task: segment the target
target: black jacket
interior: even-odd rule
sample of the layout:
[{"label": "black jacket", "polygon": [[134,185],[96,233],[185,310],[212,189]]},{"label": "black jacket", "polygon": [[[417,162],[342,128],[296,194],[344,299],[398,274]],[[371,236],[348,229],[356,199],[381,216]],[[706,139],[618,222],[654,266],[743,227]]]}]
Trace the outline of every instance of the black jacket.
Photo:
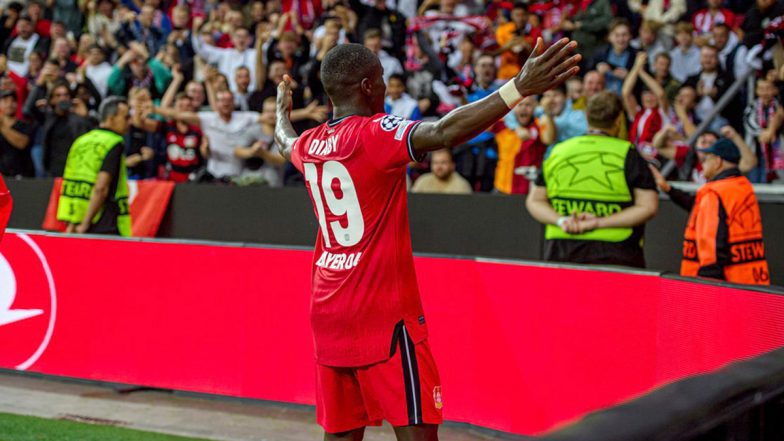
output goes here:
[{"label": "black jacket", "polygon": [[[59,116],[48,106],[43,110],[36,107],[36,101],[47,98],[47,91],[45,86],[36,86],[32,91],[25,102],[23,110],[25,116],[36,122],[43,133],[44,166],[46,171],[53,176],[60,178],[63,174],[67,155],[74,140],[94,127],[88,119],[70,112],[63,116]],[[65,132],[69,135],[62,139],[53,140],[51,134],[55,126],[66,127]]]}]

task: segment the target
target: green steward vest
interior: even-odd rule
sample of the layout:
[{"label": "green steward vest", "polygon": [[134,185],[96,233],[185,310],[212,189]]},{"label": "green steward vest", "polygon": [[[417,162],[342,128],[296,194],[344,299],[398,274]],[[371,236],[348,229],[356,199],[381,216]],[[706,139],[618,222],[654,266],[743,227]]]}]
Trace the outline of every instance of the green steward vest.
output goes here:
[{"label": "green steward vest", "polygon": [[[574,213],[588,212],[600,217],[612,215],[632,205],[633,199],[626,180],[625,171],[626,156],[633,146],[627,141],[605,136],[587,135],[573,138],[556,145],[552,148],[543,164],[543,172],[549,200],[554,209],[562,216],[568,216]],[[567,234],[557,225],[547,225],[544,238],[548,240],[559,239],[584,240],[611,242],[620,242],[629,238],[633,232],[632,228],[604,228],[577,235]]]},{"label": "green steward vest", "polygon": [[[105,158],[111,149],[119,143],[124,142],[124,137],[108,130],[96,129],[85,134],[76,139],[68,153],[59,200],[57,215],[57,220],[78,224],[82,222],[87,211],[95,183]],[[121,236],[131,236],[131,230],[128,199],[127,171],[123,155],[121,160],[118,185],[114,197],[119,207],[119,214],[117,220],[117,225]],[[104,211],[103,206],[92,220],[93,225],[99,221]]]}]

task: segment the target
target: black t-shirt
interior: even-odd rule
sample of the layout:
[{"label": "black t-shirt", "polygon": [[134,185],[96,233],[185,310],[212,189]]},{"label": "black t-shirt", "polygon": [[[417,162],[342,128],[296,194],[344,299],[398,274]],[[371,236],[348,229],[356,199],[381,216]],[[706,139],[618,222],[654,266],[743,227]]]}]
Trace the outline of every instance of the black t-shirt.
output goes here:
[{"label": "black t-shirt", "polygon": [[62,176],[64,172],[67,156],[74,139],[72,135],[72,129],[69,125],[69,118],[65,117],[57,117],[50,130],[47,137],[44,141],[47,151],[45,154],[47,171],[54,176]]},{"label": "black t-shirt", "polygon": [[16,131],[28,136],[29,138],[28,144],[21,150],[11,145],[5,137],[0,134],[0,174],[8,176],[15,176],[34,177],[35,173],[30,150],[30,145],[32,141],[33,131],[32,125],[23,121],[17,120],[11,128]]},{"label": "black t-shirt", "polygon": [[[633,228],[631,237],[621,242],[612,242],[563,239],[545,240],[544,259],[550,261],[630,266],[644,268],[645,262],[642,246],[645,224]],[[645,160],[635,148],[631,148],[626,156],[624,167],[625,178],[633,200],[635,188],[656,191],[656,184]],[[536,186],[547,186],[543,175],[540,171],[536,181]]]},{"label": "black t-shirt", "polygon": [[104,210],[99,220],[90,227],[89,233],[96,234],[119,234],[119,230],[117,224],[117,218],[120,213],[119,205],[116,199],[116,194],[119,181],[119,175],[122,158],[124,143],[120,142],[111,149],[104,158],[100,171],[109,173],[112,176],[109,191],[104,204]]}]

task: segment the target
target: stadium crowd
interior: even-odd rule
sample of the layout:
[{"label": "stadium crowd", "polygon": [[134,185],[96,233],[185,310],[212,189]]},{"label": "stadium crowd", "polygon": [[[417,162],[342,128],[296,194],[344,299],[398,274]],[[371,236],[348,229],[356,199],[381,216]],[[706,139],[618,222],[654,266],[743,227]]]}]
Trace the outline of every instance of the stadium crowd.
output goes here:
[{"label": "stadium crowd", "polygon": [[565,35],[577,40],[583,59],[581,77],[539,97],[528,97],[493,128],[446,154],[431,159],[409,166],[414,191],[490,192],[526,194],[548,147],[587,132],[586,100],[604,89],[621,95],[624,107],[621,136],[633,142],[645,159],[659,167],[673,159],[678,166],[666,177],[704,183],[697,154],[687,141],[737,79],[752,76],[697,140],[697,146],[708,145],[721,135],[740,140],[741,170],[756,184],[784,178],[784,161],[779,134],[784,118],[780,96],[784,91],[784,50],[779,39],[784,1],[770,0],[562,0],[521,2],[468,0],[32,0],[26,3],[2,0],[0,74],[0,172],[7,176],[61,176],[72,141],[96,125],[99,102],[112,94],[129,98],[132,125],[126,137],[125,158],[130,178],[280,186],[302,184],[302,177],[274,151],[276,84],[288,73],[295,82],[293,119],[298,132],[329,119],[331,108],[318,76],[322,59],[334,45],[359,41],[380,56],[387,85],[387,112],[406,119],[437,118],[452,109],[487,96],[518,72],[539,36],[549,43]]}]

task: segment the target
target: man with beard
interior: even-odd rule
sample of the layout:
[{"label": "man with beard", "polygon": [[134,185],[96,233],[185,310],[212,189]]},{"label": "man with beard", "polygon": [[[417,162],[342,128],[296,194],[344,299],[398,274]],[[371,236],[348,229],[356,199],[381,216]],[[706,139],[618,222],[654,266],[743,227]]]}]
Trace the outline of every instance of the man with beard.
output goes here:
[{"label": "man with beard", "polygon": [[455,172],[455,164],[450,150],[446,149],[442,149],[431,153],[431,159],[430,164],[431,172],[424,174],[417,179],[411,189],[412,193],[436,193],[469,194],[472,192],[470,184],[461,176]]}]

